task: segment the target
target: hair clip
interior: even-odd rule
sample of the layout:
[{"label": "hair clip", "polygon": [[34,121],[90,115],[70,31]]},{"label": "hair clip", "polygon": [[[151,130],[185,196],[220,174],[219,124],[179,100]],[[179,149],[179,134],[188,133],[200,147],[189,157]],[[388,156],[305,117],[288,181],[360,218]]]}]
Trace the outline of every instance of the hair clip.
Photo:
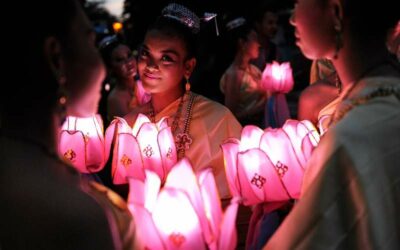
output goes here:
[{"label": "hair clip", "polygon": [[99,46],[98,44],[99,49],[103,49],[109,45],[113,43],[118,41],[118,37],[115,35],[110,35],[112,36],[107,36],[102,39],[99,43]]},{"label": "hair clip", "polygon": [[203,19],[202,17],[201,19],[207,22],[213,19],[214,19],[216,31],[217,36],[219,36],[219,33],[217,21],[217,14],[215,13],[211,13],[208,12],[204,13]]},{"label": "hair clip", "polygon": [[190,10],[187,8],[179,4],[173,3],[172,3],[168,5],[162,10],[162,16],[176,20],[191,29],[193,33],[198,33],[200,29],[200,21],[199,17]]},{"label": "hair clip", "polygon": [[246,22],[246,21],[243,17],[239,17],[227,23],[226,26],[227,30],[232,30],[245,24]]}]

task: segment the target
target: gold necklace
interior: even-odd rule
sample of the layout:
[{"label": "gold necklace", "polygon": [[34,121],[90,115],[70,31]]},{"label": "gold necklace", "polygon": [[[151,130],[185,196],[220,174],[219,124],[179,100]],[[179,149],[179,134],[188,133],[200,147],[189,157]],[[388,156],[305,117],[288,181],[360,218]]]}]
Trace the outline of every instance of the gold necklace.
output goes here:
[{"label": "gold necklace", "polygon": [[[193,140],[190,136],[189,132],[192,115],[193,108],[195,99],[197,95],[191,92],[186,92],[181,98],[180,102],[174,116],[171,127],[171,130],[174,136],[176,148],[177,148],[178,159],[184,158],[185,151],[189,149],[191,144],[192,144]],[[185,97],[188,96],[189,100],[188,104],[186,108],[186,112],[184,121],[184,125],[182,131],[178,133],[179,123],[180,118],[182,113],[182,109]],[[151,122],[155,123],[155,112],[152,103],[150,103],[150,110],[149,114]]]}]

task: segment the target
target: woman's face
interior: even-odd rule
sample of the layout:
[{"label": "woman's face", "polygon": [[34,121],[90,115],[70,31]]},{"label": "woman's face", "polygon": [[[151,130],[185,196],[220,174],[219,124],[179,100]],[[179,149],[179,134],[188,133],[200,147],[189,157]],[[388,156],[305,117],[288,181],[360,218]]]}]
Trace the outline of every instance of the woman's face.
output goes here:
[{"label": "woman's face", "polygon": [[115,76],[120,79],[129,79],[133,78],[136,74],[137,70],[137,66],[136,61],[132,53],[132,52],[128,46],[121,44],[120,44],[112,51],[111,56],[111,70],[114,76]]},{"label": "woman's face", "polygon": [[97,113],[98,105],[101,95],[101,85],[105,75],[105,67],[95,45],[95,34],[91,26],[89,21],[79,5],[77,14],[71,22],[71,26],[67,40],[65,44],[62,63],[65,71],[66,82],[65,87],[67,91],[67,115],[82,117],[90,116]]},{"label": "woman's face", "polygon": [[247,36],[247,38],[245,42],[244,43],[244,49],[251,59],[253,59],[258,58],[259,54],[260,45],[258,41],[257,33],[256,32],[252,30]]},{"label": "woman's face", "polygon": [[165,35],[156,30],[151,30],[146,34],[143,45],[139,53],[138,66],[139,75],[145,89],[152,94],[157,93],[163,93],[176,91],[182,88],[181,82],[184,77],[189,77],[192,69],[187,63],[191,60],[186,60],[187,54],[186,48],[183,41],[179,38]]},{"label": "woman's face", "polygon": [[335,34],[332,15],[334,13],[328,8],[329,4],[327,2],[325,7],[320,3],[326,0],[300,0],[295,4],[295,8],[292,16],[290,22],[295,28],[296,43],[306,57],[310,59],[327,58],[331,58],[334,53],[335,47]]}]

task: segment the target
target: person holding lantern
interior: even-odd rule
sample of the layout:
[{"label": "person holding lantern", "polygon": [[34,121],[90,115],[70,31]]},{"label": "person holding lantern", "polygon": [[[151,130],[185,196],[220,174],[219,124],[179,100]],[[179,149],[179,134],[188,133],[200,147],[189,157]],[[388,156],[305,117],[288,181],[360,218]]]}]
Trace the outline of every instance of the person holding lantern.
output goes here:
[{"label": "person holding lantern", "polygon": [[[147,115],[152,122],[157,122],[164,117],[168,117],[168,123],[171,127],[172,133],[174,137],[179,159],[187,157],[190,161],[195,171],[209,167],[212,167],[221,199],[231,198],[225,175],[222,151],[220,145],[227,137],[240,137],[241,126],[230,111],[226,107],[190,91],[189,79],[196,65],[196,38],[200,29],[200,18],[184,6],[173,3],[164,8],[161,14],[147,31],[144,41],[139,53],[138,66],[139,75],[144,87],[151,95],[151,102],[137,107],[124,117],[129,125],[133,126],[140,113]],[[151,150],[147,150],[148,156],[152,156]]]},{"label": "person holding lantern", "polygon": [[233,61],[221,78],[220,83],[221,92],[225,95],[225,104],[233,113],[243,126],[252,124],[263,128],[264,113],[264,109],[267,98],[267,93],[260,87],[261,75],[260,70],[255,66],[250,64],[250,60],[257,58],[259,54],[259,49],[260,45],[257,39],[257,34],[246,20],[242,17],[238,17],[225,24],[228,31],[227,40],[233,45],[232,49],[235,55]]},{"label": "person holding lantern", "polygon": [[29,1],[24,3],[24,9],[18,2],[8,2],[5,7],[12,12],[19,11],[18,19],[23,23],[28,23],[32,27],[22,30],[9,25],[4,32],[13,37],[4,42],[10,52],[3,55],[6,61],[5,72],[18,77],[8,87],[8,91],[1,91],[0,178],[0,243],[2,249],[114,249],[133,249],[133,226],[131,216],[124,202],[109,190],[99,184],[83,181],[78,172],[59,158],[57,151],[59,128],[67,116],[88,117],[96,112],[100,95],[101,83],[105,74],[105,69],[94,43],[95,34],[79,2],[74,0],[46,1]]},{"label": "person holding lantern", "polygon": [[[324,249],[328,248],[345,249],[400,249],[400,218],[398,214],[400,207],[400,166],[398,160],[400,153],[400,65],[387,50],[386,43],[387,32],[396,25],[400,17],[398,1],[384,0],[378,3],[371,0],[358,1],[350,0],[298,0],[290,23],[295,26],[297,43],[304,55],[311,59],[327,58],[331,60],[341,80],[343,88],[340,101],[333,116],[332,123],[313,153],[307,165],[307,170],[303,181],[300,199],[267,244],[263,249]],[[385,13],[379,19],[371,19],[377,13]]]}]

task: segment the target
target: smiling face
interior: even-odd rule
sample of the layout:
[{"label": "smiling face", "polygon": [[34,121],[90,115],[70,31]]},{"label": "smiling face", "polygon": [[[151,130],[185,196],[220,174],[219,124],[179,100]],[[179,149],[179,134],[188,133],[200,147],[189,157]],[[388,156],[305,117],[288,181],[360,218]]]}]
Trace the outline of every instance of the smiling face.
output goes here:
[{"label": "smiling face", "polygon": [[169,36],[157,30],[150,30],[146,35],[144,42],[139,54],[138,67],[139,74],[145,89],[152,94],[157,93],[165,93],[179,91],[182,89],[182,80],[189,77],[193,69],[195,62],[195,58],[187,59],[187,52],[183,40],[175,36]]},{"label": "smiling face", "polygon": [[295,28],[296,43],[306,57],[310,59],[329,58],[334,54],[335,46],[335,34],[333,22],[333,13],[329,7],[329,3],[321,3],[326,0],[298,0],[295,6],[294,12],[290,20],[290,22]]},{"label": "smiling face", "polygon": [[122,79],[131,79],[136,75],[137,67],[136,61],[129,47],[123,44],[120,44],[112,51],[111,56],[110,69],[115,77]]}]

